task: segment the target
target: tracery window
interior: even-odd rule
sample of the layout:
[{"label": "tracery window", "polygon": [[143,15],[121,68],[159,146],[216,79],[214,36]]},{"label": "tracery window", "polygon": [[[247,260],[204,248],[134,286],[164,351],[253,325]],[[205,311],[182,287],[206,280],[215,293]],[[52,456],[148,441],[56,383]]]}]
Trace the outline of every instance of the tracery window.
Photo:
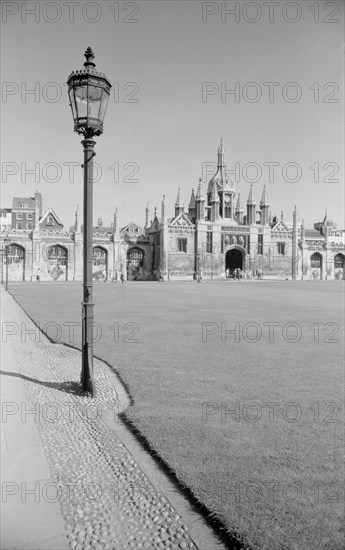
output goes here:
[{"label": "tracery window", "polygon": [[143,265],[143,261],[144,255],[143,251],[137,248],[134,248],[129,251],[128,256],[128,266],[141,266]]}]

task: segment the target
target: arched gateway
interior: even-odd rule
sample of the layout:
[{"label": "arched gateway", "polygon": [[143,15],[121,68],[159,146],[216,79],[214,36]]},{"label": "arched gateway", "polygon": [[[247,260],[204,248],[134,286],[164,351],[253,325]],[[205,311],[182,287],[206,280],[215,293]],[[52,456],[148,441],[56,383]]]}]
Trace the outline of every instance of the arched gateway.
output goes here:
[{"label": "arched gateway", "polygon": [[239,249],[238,248],[235,248],[228,250],[225,257],[225,269],[230,271],[231,272],[235,270],[235,269],[239,269],[244,270],[244,256],[243,252]]},{"label": "arched gateway", "polygon": [[144,251],[137,247],[135,247],[128,250],[127,257],[127,280],[143,280],[144,256]]},{"label": "arched gateway", "polygon": [[[11,244],[6,246],[5,250],[6,250],[4,261],[5,265],[7,264],[7,274],[8,280],[13,281],[24,281],[25,265],[25,250],[22,246],[15,244]],[[5,276],[2,274],[2,278]]]}]

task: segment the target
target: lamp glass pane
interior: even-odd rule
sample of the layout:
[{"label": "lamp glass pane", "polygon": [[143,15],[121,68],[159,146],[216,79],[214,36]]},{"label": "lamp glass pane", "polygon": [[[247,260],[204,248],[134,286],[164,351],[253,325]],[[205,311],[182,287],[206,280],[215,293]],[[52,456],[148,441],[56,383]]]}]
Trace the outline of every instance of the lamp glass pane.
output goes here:
[{"label": "lamp glass pane", "polygon": [[99,118],[99,110],[101,105],[102,93],[102,88],[100,88],[96,86],[89,86],[88,89],[88,116],[97,119]]},{"label": "lamp glass pane", "polygon": [[69,90],[69,95],[70,103],[72,111],[73,119],[76,119],[76,107],[75,103],[74,92],[73,88]]},{"label": "lamp glass pane", "polygon": [[102,92],[102,96],[99,114],[99,118],[103,123],[105,115],[109,99],[109,94],[103,88]]},{"label": "lamp glass pane", "polygon": [[81,86],[75,86],[74,90],[76,101],[77,117],[80,118],[84,118],[88,116],[88,109],[87,92],[88,88],[86,84]]}]

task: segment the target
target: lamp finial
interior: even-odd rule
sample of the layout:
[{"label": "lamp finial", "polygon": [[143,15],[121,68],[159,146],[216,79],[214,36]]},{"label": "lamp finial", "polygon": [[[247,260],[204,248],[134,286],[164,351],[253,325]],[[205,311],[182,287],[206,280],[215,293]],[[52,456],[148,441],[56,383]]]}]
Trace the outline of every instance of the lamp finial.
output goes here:
[{"label": "lamp finial", "polygon": [[95,63],[93,63],[95,56],[93,52],[91,47],[88,47],[85,52],[84,55],[86,59],[86,61],[84,64],[85,68],[86,67],[90,66],[95,67]]}]

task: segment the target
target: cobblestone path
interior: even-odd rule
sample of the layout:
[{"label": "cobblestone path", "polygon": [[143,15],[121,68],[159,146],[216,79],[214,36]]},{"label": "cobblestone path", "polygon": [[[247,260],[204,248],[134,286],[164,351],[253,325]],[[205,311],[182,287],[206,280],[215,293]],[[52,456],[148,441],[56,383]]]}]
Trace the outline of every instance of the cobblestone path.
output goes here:
[{"label": "cobblestone path", "polygon": [[[101,363],[95,360],[95,375],[97,395],[94,399],[80,394],[81,353],[60,344],[53,344],[40,332],[30,335],[18,330],[17,334],[11,336],[13,347],[25,384],[25,391],[39,429],[51,471],[51,480],[41,481],[40,494],[49,502],[59,502],[70,547],[74,550],[196,549],[186,526],[169,502],[153,485],[127,449],[106,424],[102,417],[105,411],[113,410],[116,416],[119,406],[118,397]],[[19,326],[24,323],[27,330],[35,326],[14,301],[3,306],[7,319]],[[24,422],[26,412],[22,411]]]}]

